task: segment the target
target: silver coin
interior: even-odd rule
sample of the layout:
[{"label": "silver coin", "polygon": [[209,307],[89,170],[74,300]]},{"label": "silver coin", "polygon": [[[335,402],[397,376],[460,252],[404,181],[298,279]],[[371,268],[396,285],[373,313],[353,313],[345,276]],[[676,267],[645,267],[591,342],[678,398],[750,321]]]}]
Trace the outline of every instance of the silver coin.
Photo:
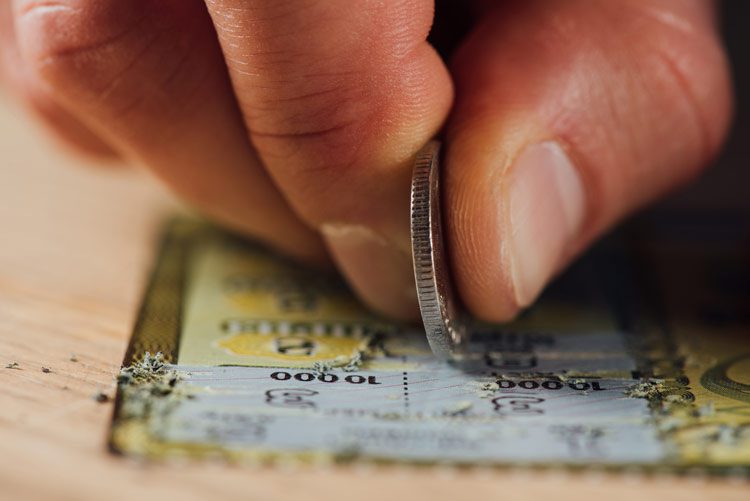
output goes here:
[{"label": "silver coin", "polygon": [[411,240],[414,269],[420,311],[429,344],[436,356],[447,357],[458,354],[461,348],[466,342],[467,335],[461,312],[452,285],[448,259],[443,241],[440,194],[440,142],[432,141],[418,153],[413,170],[411,192]]}]

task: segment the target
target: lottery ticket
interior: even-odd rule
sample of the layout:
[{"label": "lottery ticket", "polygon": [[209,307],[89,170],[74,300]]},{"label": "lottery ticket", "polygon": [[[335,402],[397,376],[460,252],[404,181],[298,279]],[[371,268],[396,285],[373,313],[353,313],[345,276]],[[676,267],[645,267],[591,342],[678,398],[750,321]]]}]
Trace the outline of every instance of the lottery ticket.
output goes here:
[{"label": "lottery ticket", "polygon": [[151,459],[219,457],[232,461],[370,462],[473,465],[565,465],[573,467],[700,469],[717,473],[750,471],[750,339],[747,334],[748,262],[734,236],[685,242],[661,229],[610,239],[579,261],[544,294],[540,301],[510,325],[469,324],[471,345],[462,356],[446,361],[434,357],[419,326],[396,324],[366,311],[337,276],[308,269],[201,222],[181,220],[169,225],[118,381],[118,393],[110,440],[113,451]]}]

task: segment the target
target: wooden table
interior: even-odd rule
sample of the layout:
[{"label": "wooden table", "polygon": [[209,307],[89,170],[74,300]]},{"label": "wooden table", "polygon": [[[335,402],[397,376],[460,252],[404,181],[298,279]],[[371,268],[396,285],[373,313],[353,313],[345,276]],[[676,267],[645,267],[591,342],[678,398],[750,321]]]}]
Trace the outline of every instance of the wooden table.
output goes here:
[{"label": "wooden table", "polygon": [[[155,465],[138,463],[111,455],[104,446],[112,410],[112,403],[97,403],[92,397],[98,390],[113,394],[113,378],[121,362],[152,255],[160,220],[178,206],[147,174],[129,168],[103,168],[69,157],[55,147],[15,104],[0,100],[0,499],[146,499],[167,495],[188,499],[219,497],[250,499],[293,498],[360,499],[389,500],[418,498],[433,499],[587,499],[628,500],[666,496],[687,500],[710,499],[750,499],[750,488],[746,482],[668,477],[647,478],[599,473],[573,474],[560,471],[474,471],[467,473],[437,468],[421,469],[408,467],[300,469],[256,468],[207,463]],[[16,361],[21,369],[4,369],[6,364]]]}]

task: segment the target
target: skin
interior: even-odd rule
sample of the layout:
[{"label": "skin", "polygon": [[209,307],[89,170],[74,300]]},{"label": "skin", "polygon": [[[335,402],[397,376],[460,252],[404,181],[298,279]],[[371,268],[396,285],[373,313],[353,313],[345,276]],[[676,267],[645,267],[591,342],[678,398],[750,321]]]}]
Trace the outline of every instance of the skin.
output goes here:
[{"label": "skin", "polygon": [[[717,32],[715,4],[706,0],[475,1],[462,3],[467,24],[442,59],[427,39],[434,17],[432,0],[90,0],[13,0],[0,4],[0,44],[4,81],[70,143],[93,155],[124,158],[146,166],[186,200],[229,227],[263,241],[300,260],[320,265],[334,262],[366,304],[390,316],[413,320],[418,314],[409,254],[408,197],[412,161],[417,151],[438,133],[443,137],[446,235],[454,278],[463,303],[475,314],[490,321],[507,321],[528,305],[559,270],[620,219],[697,175],[719,151],[731,119],[732,95],[727,60]],[[452,19],[439,19],[437,39],[451,28]]]}]

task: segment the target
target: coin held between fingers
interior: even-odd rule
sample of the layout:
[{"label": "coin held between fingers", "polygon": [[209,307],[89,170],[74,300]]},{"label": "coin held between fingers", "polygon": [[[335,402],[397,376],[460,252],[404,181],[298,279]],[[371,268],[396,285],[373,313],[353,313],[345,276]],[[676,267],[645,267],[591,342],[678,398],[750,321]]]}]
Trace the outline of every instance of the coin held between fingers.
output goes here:
[{"label": "coin held between fingers", "polygon": [[431,140],[417,155],[413,169],[410,206],[410,222],[412,253],[414,269],[420,312],[429,344],[434,354],[440,357],[447,358],[458,353],[466,343],[468,337],[462,312],[452,284],[447,254],[444,247],[440,199],[440,142]]}]

